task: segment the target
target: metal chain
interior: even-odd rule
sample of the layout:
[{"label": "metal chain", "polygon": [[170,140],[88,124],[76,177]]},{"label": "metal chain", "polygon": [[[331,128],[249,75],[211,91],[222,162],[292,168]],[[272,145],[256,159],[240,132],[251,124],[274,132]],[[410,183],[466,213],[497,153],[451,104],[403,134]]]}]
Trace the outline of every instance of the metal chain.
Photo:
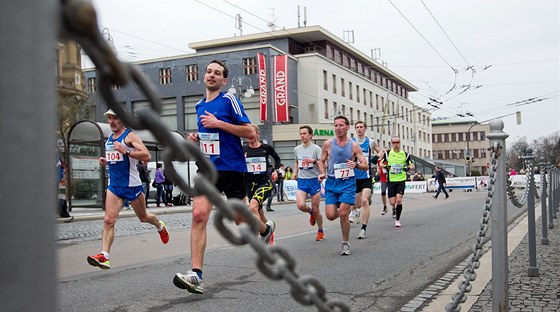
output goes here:
[{"label": "metal chain", "polygon": [[[96,13],[90,1],[82,0],[61,0],[61,13],[63,34],[77,41],[94,63],[98,72],[97,77],[100,92],[110,108],[114,111],[125,124],[134,129],[148,129],[165,149],[162,157],[172,179],[183,191],[192,196],[205,195],[217,208],[215,215],[215,224],[220,233],[234,245],[250,244],[258,255],[257,268],[266,276],[274,280],[285,279],[292,287],[291,296],[302,305],[315,305],[319,311],[351,311],[344,302],[326,299],[324,286],[314,277],[305,275],[299,276],[295,271],[295,261],[284,247],[276,246],[269,246],[255,236],[258,231],[258,223],[245,204],[238,200],[224,200],[215,186],[217,173],[213,165],[194,143],[178,139],[158,120],[161,109],[161,103],[150,83],[134,65],[120,62],[113,51],[104,40],[98,29]],[[134,80],[149,99],[150,107],[137,111],[137,118],[132,118],[116,100],[111,89],[114,84],[122,86]],[[182,162],[196,160],[199,172],[194,178],[194,186],[190,186],[175,170],[171,163],[175,160]],[[225,225],[226,220],[234,221],[238,213],[247,221],[234,229]]]},{"label": "metal chain", "polygon": [[513,204],[515,206],[518,208],[522,208],[525,204],[527,200],[528,196],[529,189],[530,171],[531,170],[527,170],[526,174],[526,184],[524,188],[524,192],[520,200],[516,197],[514,188],[510,185],[512,185],[510,178],[509,172],[507,173],[506,182],[506,191],[508,195],[508,197]]},{"label": "metal chain", "polygon": [[489,227],[489,223],[496,178],[497,164],[497,160],[502,148],[496,141],[493,146],[489,149],[491,152],[491,165],[489,177],[488,193],[485,202],[479,229],[476,236],[476,242],[472,248],[472,253],[469,257],[467,266],[463,272],[464,279],[458,286],[459,290],[452,298],[452,303],[447,304],[445,308],[447,312],[459,312],[461,309],[460,304],[465,302],[467,298],[467,294],[472,290],[472,286],[470,283],[476,279],[476,274],[475,270],[480,266],[480,261],[479,261],[483,254],[483,246],[485,242],[485,237]]}]

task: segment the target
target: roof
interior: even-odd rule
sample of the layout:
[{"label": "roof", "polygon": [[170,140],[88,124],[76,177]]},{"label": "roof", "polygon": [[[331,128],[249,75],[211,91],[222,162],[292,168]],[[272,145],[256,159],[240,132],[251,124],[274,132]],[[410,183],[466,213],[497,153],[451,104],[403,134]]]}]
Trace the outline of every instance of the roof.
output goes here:
[{"label": "roof", "polygon": [[453,117],[449,118],[437,119],[432,120],[432,125],[440,125],[459,124],[468,124],[479,123],[476,119],[467,117]]},{"label": "roof", "polygon": [[316,25],[312,26],[288,29],[231,37],[189,43],[189,48],[197,50],[200,49],[208,49],[256,42],[260,42],[273,39],[289,38],[299,42],[307,42],[328,41],[345,50],[364,63],[369,65],[376,70],[383,73],[392,78],[396,79],[402,83],[408,88],[413,91],[418,91],[417,87],[412,84],[379,63],[370,57],[320,26]]}]

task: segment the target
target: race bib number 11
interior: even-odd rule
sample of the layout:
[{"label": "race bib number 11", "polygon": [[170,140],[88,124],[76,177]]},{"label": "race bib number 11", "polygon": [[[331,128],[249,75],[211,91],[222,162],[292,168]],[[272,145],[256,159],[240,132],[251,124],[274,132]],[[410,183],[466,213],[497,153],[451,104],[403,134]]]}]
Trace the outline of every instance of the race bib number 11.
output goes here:
[{"label": "race bib number 11", "polygon": [[199,133],[199,141],[200,147],[203,153],[207,155],[220,155],[219,133]]}]

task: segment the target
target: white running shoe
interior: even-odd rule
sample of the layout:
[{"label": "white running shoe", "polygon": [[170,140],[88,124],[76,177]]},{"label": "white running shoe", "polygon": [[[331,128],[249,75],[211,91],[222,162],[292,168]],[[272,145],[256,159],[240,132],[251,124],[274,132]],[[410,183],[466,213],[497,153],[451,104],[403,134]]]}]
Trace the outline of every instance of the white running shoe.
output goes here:
[{"label": "white running shoe", "polygon": [[358,236],[357,235],[357,239],[364,239],[366,237],[366,233],[365,229],[361,229]]},{"label": "white running shoe", "polygon": [[356,223],[356,216],[354,211],[351,211],[349,215],[349,222],[352,223]]},{"label": "white running shoe", "polygon": [[268,245],[273,237],[275,229],[276,226],[274,221],[270,220],[266,222],[267,223],[265,224],[270,226],[270,232],[265,236],[261,236],[261,239]]},{"label": "white running shoe", "polygon": [[203,280],[199,277],[197,273],[191,270],[189,270],[186,275],[180,273],[176,273],[176,274],[173,280],[174,285],[179,288],[184,289],[192,293],[203,294]]},{"label": "white running shoe", "polygon": [[395,227],[400,228],[401,226],[401,224],[399,220],[395,220]]},{"label": "white running shoe", "polygon": [[341,255],[351,255],[351,252],[350,247],[348,243],[342,243],[342,248]]}]

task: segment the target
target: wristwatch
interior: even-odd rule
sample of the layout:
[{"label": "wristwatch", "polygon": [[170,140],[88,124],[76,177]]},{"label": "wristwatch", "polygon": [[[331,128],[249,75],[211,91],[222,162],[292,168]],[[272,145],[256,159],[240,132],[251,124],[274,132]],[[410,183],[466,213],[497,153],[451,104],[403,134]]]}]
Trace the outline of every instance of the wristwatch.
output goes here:
[{"label": "wristwatch", "polygon": [[127,149],[125,154],[128,156],[130,155],[130,151],[128,150]]}]

